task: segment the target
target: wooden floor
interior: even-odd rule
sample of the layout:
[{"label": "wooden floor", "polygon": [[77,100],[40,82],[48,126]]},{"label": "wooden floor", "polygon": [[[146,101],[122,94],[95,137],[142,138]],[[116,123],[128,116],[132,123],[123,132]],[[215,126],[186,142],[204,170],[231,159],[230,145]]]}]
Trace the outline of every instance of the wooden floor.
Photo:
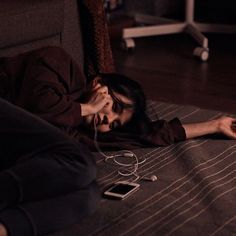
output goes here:
[{"label": "wooden floor", "polygon": [[225,35],[213,34],[209,35],[210,58],[208,62],[202,62],[194,57],[192,53],[197,44],[190,36],[183,34],[175,35],[161,36],[137,39],[135,40],[136,44],[135,51],[131,54],[120,50],[117,43],[113,43],[113,48],[114,58],[116,66],[118,72],[127,75],[141,83],[146,93],[148,98],[156,100],[180,104],[188,104],[210,109],[219,110],[236,113],[236,35]]}]

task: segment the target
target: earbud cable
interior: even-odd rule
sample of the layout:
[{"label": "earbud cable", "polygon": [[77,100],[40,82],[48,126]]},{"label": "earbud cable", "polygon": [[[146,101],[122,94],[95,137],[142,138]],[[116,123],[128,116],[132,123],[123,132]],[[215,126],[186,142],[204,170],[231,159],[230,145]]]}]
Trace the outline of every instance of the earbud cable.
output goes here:
[{"label": "earbud cable", "polygon": [[[126,177],[134,175],[136,177],[135,180],[132,181],[135,182],[141,177],[137,174],[139,164],[142,164],[147,160],[145,159],[140,162],[136,154],[132,152],[129,150],[124,150],[119,154],[114,155],[110,156],[106,155],[100,148],[97,141],[97,137],[98,133],[95,121],[95,118],[94,120],[94,143],[97,150],[105,159],[105,162],[108,162],[109,159],[112,159],[117,165],[128,168],[133,167],[133,170],[129,170],[127,169],[123,171],[119,170],[118,169],[118,174],[119,174]],[[116,158],[121,156],[126,157],[134,158],[135,159],[135,163],[123,163],[117,160]]]}]

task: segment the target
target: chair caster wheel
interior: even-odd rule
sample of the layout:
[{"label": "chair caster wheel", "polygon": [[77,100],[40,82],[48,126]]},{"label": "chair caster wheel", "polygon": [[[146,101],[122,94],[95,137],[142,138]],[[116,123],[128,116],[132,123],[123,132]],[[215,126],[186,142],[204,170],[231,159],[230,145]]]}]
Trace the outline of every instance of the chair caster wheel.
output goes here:
[{"label": "chair caster wheel", "polygon": [[207,61],[209,57],[209,49],[207,48],[200,47],[196,47],[193,52],[193,55],[201,59],[201,61]]},{"label": "chair caster wheel", "polygon": [[133,39],[131,38],[126,38],[128,39],[123,39],[121,43],[121,48],[126,51],[133,52],[135,48],[135,43]]}]

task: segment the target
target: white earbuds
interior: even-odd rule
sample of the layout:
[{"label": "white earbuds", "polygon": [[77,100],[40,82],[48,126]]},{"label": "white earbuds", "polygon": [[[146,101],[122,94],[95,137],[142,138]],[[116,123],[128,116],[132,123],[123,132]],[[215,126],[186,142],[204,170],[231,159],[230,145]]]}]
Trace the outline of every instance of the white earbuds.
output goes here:
[{"label": "white earbuds", "polygon": [[132,153],[126,152],[128,153],[123,153],[123,156],[126,157],[134,157],[134,153]]},{"label": "white earbuds", "polygon": [[141,180],[144,180],[153,182],[156,181],[157,181],[157,176],[156,175],[152,175],[149,177],[141,177],[140,181]]},{"label": "white earbuds", "polygon": [[128,152],[124,152],[124,153],[113,155],[107,157],[109,158],[122,157],[130,157],[130,158],[134,157],[134,153]]}]

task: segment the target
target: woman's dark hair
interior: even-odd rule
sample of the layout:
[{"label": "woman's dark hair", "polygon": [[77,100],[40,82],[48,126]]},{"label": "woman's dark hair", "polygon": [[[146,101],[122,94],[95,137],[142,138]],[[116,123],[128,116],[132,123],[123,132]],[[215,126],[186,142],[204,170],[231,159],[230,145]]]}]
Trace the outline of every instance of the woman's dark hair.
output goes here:
[{"label": "woman's dark hair", "polygon": [[139,83],[133,80],[126,76],[120,74],[114,73],[109,73],[105,74],[100,74],[99,76],[101,79],[101,83],[108,87],[108,89],[113,99],[125,108],[131,107],[130,104],[126,104],[121,101],[117,98],[115,96],[113,93],[114,92],[118,93],[126,97],[132,101],[132,108],[135,110],[131,119],[127,124],[120,128],[118,129],[128,132],[133,132],[137,133],[141,132],[143,133],[147,128],[148,130],[149,119],[146,114],[146,98],[142,88],[141,87]]}]

